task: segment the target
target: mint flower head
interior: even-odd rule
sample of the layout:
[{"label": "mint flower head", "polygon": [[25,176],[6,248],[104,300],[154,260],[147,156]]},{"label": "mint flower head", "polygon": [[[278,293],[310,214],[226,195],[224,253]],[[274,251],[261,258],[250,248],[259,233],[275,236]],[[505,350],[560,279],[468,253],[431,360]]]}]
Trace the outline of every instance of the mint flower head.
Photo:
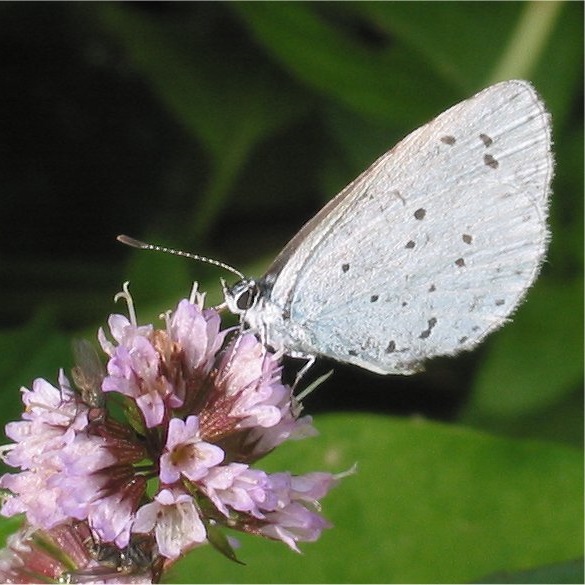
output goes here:
[{"label": "mint flower head", "polygon": [[[25,528],[0,555],[0,580],[18,582],[19,576],[31,583],[35,578],[109,582],[133,576],[140,582],[154,582],[169,565],[191,549],[209,542],[229,558],[237,559],[223,527],[281,541],[297,552],[299,542],[316,540],[329,524],[319,513],[319,502],[341,477],[322,472],[296,476],[286,472],[270,474],[257,468],[254,463],[288,439],[298,439],[316,434],[309,416],[300,416],[301,408],[288,385],[282,383],[279,356],[269,352],[251,333],[222,329],[218,311],[203,307],[203,296],[194,291],[190,299],[180,301],[175,310],[164,315],[164,326],[138,325],[132,300],[126,285],[120,296],[128,303],[129,316],[110,315],[108,333],[100,329],[98,337],[106,365],[88,344],[81,344],[71,381],[61,370],[57,387],[40,378],[21,390],[25,410],[20,421],[6,424],[6,434],[13,442],[2,449],[3,462],[20,470],[0,477],[0,486],[6,493],[1,510],[3,516],[26,515]],[[38,541],[64,541],[68,557],[83,559],[65,566],[61,575],[45,574],[40,568],[20,574]],[[85,555],[72,555],[67,547],[84,549]]]}]

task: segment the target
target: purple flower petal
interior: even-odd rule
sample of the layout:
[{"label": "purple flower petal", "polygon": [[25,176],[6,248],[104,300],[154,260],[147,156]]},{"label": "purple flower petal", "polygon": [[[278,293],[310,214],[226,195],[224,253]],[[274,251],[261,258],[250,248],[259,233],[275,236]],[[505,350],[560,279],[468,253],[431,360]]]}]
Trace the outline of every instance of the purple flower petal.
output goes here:
[{"label": "purple flower petal", "polygon": [[225,455],[223,450],[219,447],[203,441],[199,438],[199,424],[197,416],[189,416],[185,422],[176,418],[170,420],[167,442],[165,447],[166,451],[162,456],[160,462],[160,478],[163,483],[168,484],[178,481],[181,474],[192,481],[196,481],[202,478],[208,473],[209,469],[218,465],[223,461]]},{"label": "purple flower petal", "polygon": [[209,310],[204,311],[197,305],[183,299],[178,305],[170,320],[170,332],[172,339],[180,344],[184,353],[186,362],[189,368],[207,374],[215,360],[216,354],[223,343],[227,331],[220,332],[220,318],[216,311]]},{"label": "purple flower petal", "polygon": [[176,559],[185,551],[205,541],[206,537],[205,528],[198,514],[191,496],[176,490],[165,489],[155,496],[155,501],[141,507],[137,512],[133,527],[133,532],[150,532],[154,529],[156,539],[160,554],[170,559]]}]

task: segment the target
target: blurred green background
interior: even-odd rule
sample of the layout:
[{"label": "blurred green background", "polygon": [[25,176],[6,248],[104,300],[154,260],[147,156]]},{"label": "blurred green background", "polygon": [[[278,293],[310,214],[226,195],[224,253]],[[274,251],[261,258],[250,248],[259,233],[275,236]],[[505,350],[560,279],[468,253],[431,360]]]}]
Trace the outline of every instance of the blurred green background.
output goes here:
[{"label": "blurred green background", "polygon": [[[222,259],[249,275],[261,275],[280,248],[330,198],[399,139],[452,104],[501,79],[520,78],[531,80],[552,112],[557,165],[551,214],[552,243],[543,274],[512,322],[473,353],[430,363],[425,373],[408,378],[382,377],[335,364],[335,374],[305,402],[322,437],[285,446],[266,463],[274,469],[340,471],[359,461],[359,474],[345,480],[325,502],[325,514],[337,526],[298,557],[280,544],[245,538],[239,555],[248,566],[236,566],[210,550],[195,551],[179,565],[171,578],[184,582],[544,582],[582,582],[582,540],[583,334],[583,4],[579,2],[79,3],[4,3],[0,4],[0,192],[2,196],[0,244],[0,350],[2,423],[20,416],[19,387],[40,376],[55,381],[59,367],[71,368],[70,338],[93,335],[115,308],[112,297],[129,279],[141,321],[147,322],[188,294],[192,280],[198,280],[212,303],[220,300],[219,271],[184,259],[132,250],[114,241],[120,233]],[[313,376],[332,368],[333,363],[317,363]]]}]

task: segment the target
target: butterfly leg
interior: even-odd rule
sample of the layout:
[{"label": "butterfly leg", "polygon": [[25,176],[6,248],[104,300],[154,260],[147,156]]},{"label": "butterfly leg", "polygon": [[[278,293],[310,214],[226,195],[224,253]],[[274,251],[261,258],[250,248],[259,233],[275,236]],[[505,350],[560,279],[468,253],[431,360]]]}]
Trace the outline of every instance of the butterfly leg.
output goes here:
[{"label": "butterfly leg", "polygon": [[333,374],[333,370],[331,370],[326,373],[315,380],[311,383],[301,392],[295,397],[295,401],[298,406],[298,414],[302,409],[301,402],[314,390],[329,378]]},{"label": "butterfly leg", "polygon": [[306,363],[302,367],[297,373],[295,377],[295,380],[292,387],[293,391],[298,387],[298,385],[302,379],[315,362],[316,359],[315,356],[308,356]]}]

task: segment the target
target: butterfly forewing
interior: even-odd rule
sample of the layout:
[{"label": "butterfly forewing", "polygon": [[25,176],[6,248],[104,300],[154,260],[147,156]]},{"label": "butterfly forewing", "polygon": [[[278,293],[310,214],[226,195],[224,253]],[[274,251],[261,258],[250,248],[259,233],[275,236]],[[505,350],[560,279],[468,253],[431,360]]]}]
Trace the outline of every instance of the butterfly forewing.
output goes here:
[{"label": "butterfly forewing", "polygon": [[530,83],[511,81],[495,85],[450,109],[411,134],[372,165],[305,226],[279,256],[263,280],[270,284],[262,325],[269,343],[294,355],[324,355],[381,373],[410,373],[417,370],[424,359],[472,348],[488,333],[503,324],[533,282],[544,257],[547,241],[546,216],[553,167],[549,117]]}]

